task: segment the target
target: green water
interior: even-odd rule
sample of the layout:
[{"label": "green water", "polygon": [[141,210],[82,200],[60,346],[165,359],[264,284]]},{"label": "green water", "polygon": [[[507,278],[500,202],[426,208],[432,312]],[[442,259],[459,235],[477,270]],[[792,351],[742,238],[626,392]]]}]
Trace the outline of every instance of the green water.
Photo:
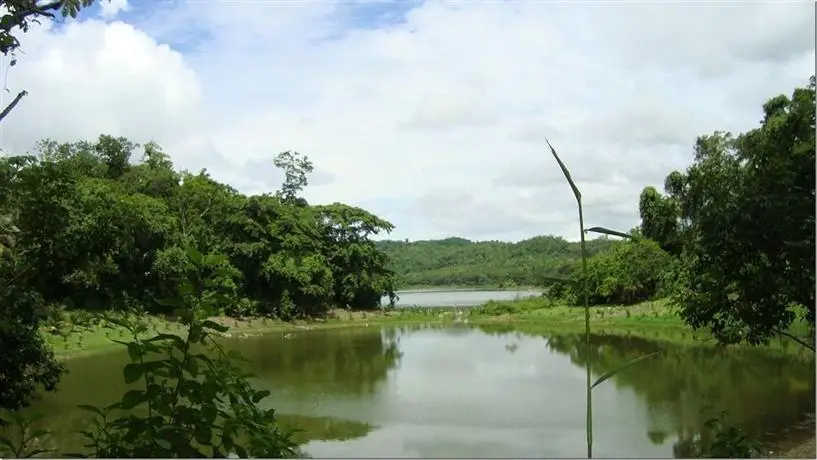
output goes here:
[{"label": "green water", "polygon": [[[480,329],[412,326],[317,330],[231,340],[227,345],[246,354],[261,386],[274,392],[267,403],[278,409],[285,425],[307,430],[299,436],[305,450],[315,457],[581,457],[585,453],[583,364],[586,358],[581,336],[535,337],[513,332],[489,332]],[[663,354],[629,369],[594,390],[595,456],[600,457],[684,457],[688,443],[704,422],[701,410],[709,405],[728,410],[733,420],[757,435],[794,425],[815,408],[815,363],[773,357],[756,350],[731,352],[700,348],[675,348],[632,338],[595,336],[593,355],[597,375],[629,357],[660,348]],[[78,404],[106,404],[118,399],[125,389],[120,372],[127,358],[123,352],[71,360],[58,393],[46,395],[32,410],[46,413],[45,425],[56,432],[55,440],[65,452],[79,447],[71,431],[83,428],[87,415],[74,407]]]}]

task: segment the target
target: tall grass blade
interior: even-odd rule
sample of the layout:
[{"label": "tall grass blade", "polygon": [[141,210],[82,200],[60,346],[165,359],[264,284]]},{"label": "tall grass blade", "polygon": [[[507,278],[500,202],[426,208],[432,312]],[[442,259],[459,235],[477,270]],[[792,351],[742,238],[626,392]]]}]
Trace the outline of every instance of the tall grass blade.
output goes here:
[{"label": "tall grass blade", "polygon": [[592,384],[591,389],[595,388],[597,386],[612,377],[618,374],[626,369],[631,366],[635,364],[651,357],[660,353],[656,351],[652,353],[646,354],[627,361],[618,367],[606,373],[601,376]]},{"label": "tall grass blade", "polygon": [[580,191],[572,179],[570,172],[561,160],[552,145],[545,139],[547,144],[570,186],[576,199],[578,208],[581,249],[583,288],[583,304],[585,312],[585,342],[587,354],[586,373],[586,413],[587,459],[592,458],[592,449],[593,431],[592,416],[591,355],[590,328],[590,318],[587,273],[587,256],[584,226],[583,211]]},{"label": "tall grass blade", "polygon": [[555,150],[552,146],[547,139],[545,139],[547,144],[550,149],[553,156],[557,162],[570,186],[572,190],[577,201],[581,202],[581,194],[579,190],[572,179],[571,175],[567,168],[560,158]]},{"label": "tall grass blade", "polygon": [[585,230],[585,232],[591,232],[609,235],[616,236],[627,239],[634,239],[634,236],[631,234],[621,232],[603,227],[593,227]]}]

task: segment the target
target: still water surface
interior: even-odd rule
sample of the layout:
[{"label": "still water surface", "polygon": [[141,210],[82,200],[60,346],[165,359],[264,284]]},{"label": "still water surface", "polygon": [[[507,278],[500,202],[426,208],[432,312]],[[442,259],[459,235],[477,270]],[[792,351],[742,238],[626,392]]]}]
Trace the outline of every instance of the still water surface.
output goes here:
[{"label": "still water surface", "polygon": [[[585,455],[583,341],[581,336],[537,337],[506,330],[417,326],[302,331],[286,336],[279,333],[227,341],[227,345],[249,357],[259,386],[273,391],[268,403],[309,433],[303,448],[315,457],[578,457]],[[595,454],[599,457],[684,457],[686,447],[703,423],[702,410],[708,403],[725,410],[755,435],[796,423],[804,413],[814,411],[814,362],[799,362],[770,356],[757,351],[728,352],[711,349],[659,345],[636,338],[595,336],[593,358],[598,375],[630,357],[661,348],[662,354],[633,367],[594,390]],[[115,401],[125,390],[120,370],[128,358],[124,352],[69,360],[70,373],[64,377],[57,394],[48,394],[31,410],[48,414],[48,427],[57,431],[57,440],[65,451],[79,447],[66,433],[82,428],[87,415],[74,407],[78,404],[105,404]]]},{"label": "still water surface", "polygon": [[[399,298],[396,304],[397,307],[466,307],[480,305],[492,300],[502,301],[513,300],[520,298],[533,297],[541,295],[541,291],[522,290],[488,291],[484,290],[423,290],[401,291],[396,292]],[[384,305],[389,301],[385,298],[381,300]]]}]

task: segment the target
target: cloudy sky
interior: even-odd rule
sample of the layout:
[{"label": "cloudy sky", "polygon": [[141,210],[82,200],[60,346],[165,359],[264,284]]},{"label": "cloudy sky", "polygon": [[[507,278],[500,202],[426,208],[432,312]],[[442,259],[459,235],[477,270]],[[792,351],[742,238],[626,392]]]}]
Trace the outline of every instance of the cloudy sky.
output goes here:
[{"label": "cloudy sky", "polygon": [[2,125],[0,145],[6,152],[24,152],[44,136],[63,141],[92,139],[102,133],[126,136],[137,142],[159,141],[180,168],[207,169],[213,176],[249,194],[276,191],[282,179],[271,160],[279,152],[292,149],[310,156],[317,168],[305,196],[313,203],[344,202],[364,207],[397,225],[393,238],[428,239],[455,235],[473,239],[517,240],[543,233],[577,238],[575,203],[543,141],[547,136],[572,170],[584,194],[587,223],[626,230],[637,224],[637,196],[645,184],[660,185],[669,172],[689,165],[695,136],[719,129],[741,131],[754,127],[761,117],[760,107],[767,98],[804,84],[814,71],[814,5],[810,2],[752,2],[450,1],[187,0],[103,0],[74,21],[43,25],[22,36],[18,64],[7,72],[4,60],[5,104],[22,88],[30,93]]}]

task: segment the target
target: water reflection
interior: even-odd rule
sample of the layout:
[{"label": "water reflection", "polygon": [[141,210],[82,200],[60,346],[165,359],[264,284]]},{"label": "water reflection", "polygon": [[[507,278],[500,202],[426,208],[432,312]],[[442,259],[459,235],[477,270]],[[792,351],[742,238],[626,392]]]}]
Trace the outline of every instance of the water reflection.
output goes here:
[{"label": "water reflection", "polygon": [[[651,352],[660,351],[659,355],[633,366],[604,384],[623,389],[632,388],[643,402],[647,418],[646,435],[650,442],[659,445],[665,443],[670,433],[675,434],[674,453],[676,457],[689,457],[693,439],[706,434],[702,428],[706,420],[724,410],[728,412],[727,421],[738,425],[753,436],[762,438],[798,423],[815,408],[815,369],[813,360],[794,359],[762,353],[760,350],[670,346],[633,337],[606,335],[591,337],[592,371],[597,376],[614,369],[626,361]],[[584,367],[587,362],[587,352],[583,335],[568,335],[547,337],[547,349],[568,355],[572,363]],[[486,333],[506,336],[506,332],[486,328]]]},{"label": "water reflection", "polygon": [[[257,384],[273,391],[268,403],[277,409],[285,426],[306,430],[298,438],[315,457],[403,456],[466,457],[575,457],[584,454],[584,365],[588,358],[582,336],[538,337],[506,329],[410,325],[398,327],[316,330],[231,340],[225,344],[248,357],[248,369],[257,375]],[[683,457],[702,428],[706,405],[728,410],[732,420],[755,435],[789,426],[814,409],[814,362],[765,355],[757,350],[729,351],[690,347],[675,347],[630,337],[596,336],[592,338],[593,372],[598,375],[635,356],[660,349],[662,354],[628,369],[594,390],[594,422],[597,455],[603,457]],[[47,428],[55,430],[63,451],[76,450],[76,437],[70,433],[88,422],[76,404],[104,405],[116,400],[126,389],[120,372],[127,358],[122,352],[68,361],[70,371],[55,394],[49,394],[30,410],[48,413]]]}]

